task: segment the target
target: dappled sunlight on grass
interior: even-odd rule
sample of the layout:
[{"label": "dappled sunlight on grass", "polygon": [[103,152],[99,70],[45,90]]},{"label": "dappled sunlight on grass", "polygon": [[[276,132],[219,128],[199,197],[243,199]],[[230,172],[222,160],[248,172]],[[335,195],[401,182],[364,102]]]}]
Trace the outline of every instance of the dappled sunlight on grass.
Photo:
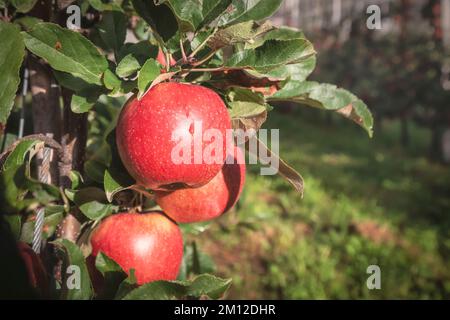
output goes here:
[{"label": "dappled sunlight on grass", "polygon": [[[416,146],[405,149],[398,146],[392,134],[397,132],[397,124],[388,124],[380,135],[370,140],[358,127],[335,118],[331,127],[314,120],[314,112],[286,115],[273,113],[265,128],[280,128],[280,155],[303,175],[305,182],[305,194],[303,200],[281,177],[262,177],[255,166],[250,167],[245,190],[237,208],[223,216],[217,224],[212,224],[203,242],[203,247],[215,260],[220,274],[235,279],[230,298],[450,298],[450,274],[448,270],[450,246],[450,200],[450,173],[448,167],[431,163],[417,153],[418,149],[425,150],[427,141],[423,132],[412,132]],[[368,290],[366,268],[372,264],[380,265],[382,272],[382,290]]]}]

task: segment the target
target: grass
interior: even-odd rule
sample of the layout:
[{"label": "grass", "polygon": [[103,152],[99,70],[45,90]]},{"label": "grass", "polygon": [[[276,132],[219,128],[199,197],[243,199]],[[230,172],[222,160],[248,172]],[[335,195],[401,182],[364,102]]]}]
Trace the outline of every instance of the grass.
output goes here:
[{"label": "grass", "polygon": [[[395,122],[386,123],[373,139],[368,139],[363,130],[341,118],[334,117],[332,126],[326,123],[315,110],[302,110],[287,114],[272,112],[265,128],[280,128],[280,155],[303,175],[306,187],[303,200],[281,177],[263,177],[256,166],[249,166],[245,189],[237,208],[211,224],[207,231],[195,238],[200,248],[212,257],[219,275],[234,278],[228,298],[306,299],[349,298],[375,299],[384,298],[450,298],[450,273],[449,269],[450,237],[450,171],[448,167],[430,162],[425,157],[429,136],[427,132],[415,127],[411,131],[411,144],[407,149],[398,145],[399,127]],[[369,290],[366,285],[368,265],[377,264],[381,269],[381,290]]]}]

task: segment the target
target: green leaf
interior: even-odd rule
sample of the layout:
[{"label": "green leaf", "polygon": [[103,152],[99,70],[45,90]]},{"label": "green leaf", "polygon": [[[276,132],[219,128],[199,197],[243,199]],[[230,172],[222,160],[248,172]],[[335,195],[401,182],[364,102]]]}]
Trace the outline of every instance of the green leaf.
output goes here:
[{"label": "green leaf", "polygon": [[328,84],[321,84],[316,82],[308,81],[301,82],[299,81],[288,81],[283,88],[271,96],[267,98],[270,102],[278,100],[285,101],[292,101],[318,108],[335,111],[357,123],[367,131],[370,137],[372,136],[373,118],[368,108],[364,102],[351,93],[334,85]]},{"label": "green leaf", "polygon": [[117,53],[125,42],[128,20],[127,16],[123,13],[119,11],[107,11],[102,13],[102,19],[97,26],[101,38],[108,48],[112,50]]},{"label": "green leaf", "polygon": [[110,10],[118,11],[122,11],[121,5],[119,4],[123,1],[117,0],[109,1],[109,3],[105,3],[104,1],[100,0],[88,0],[89,4],[95,9],[98,11],[112,11]]},{"label": "green leaf", "polygon": [[197,29],[201,29],[202,27],[207,25],[214,21],[215,19],[219,17],[219,15],[223,13],[231,3],[233,1],[229,0],[210,0],[208,1],[203,1],[202,6],[203,4],[202,13],[203,17],[204,17],[202,22],[198,25]]},{"label": "green leaf", "polygon": [[137,88],[137,80],[122,80],[117,77],[110,69],[105,71],[103,80],[106,88],[112,90],[108,94],[108,96],[113,97],[117,97],[125,95],[133,91]]},{"label": "green leaf", "polygon": [[281,4],[283,0],[233,0],[227,11],[224,15],[219,18],[218,25],[221,26],[228,25],[234,23],[242,22],[252,20],[261,20],[266,18],[270,16],[277,11]]},{"label": "green leaf", "polygon": [[87,217],[92,220],[99,220],[108,215],[112,213],[113,206],[108,203],[105,193],[101,189],[94,187],[88,187],[76,191],[73,200],[83,214]]},{"label": "green leaf", "polygon": [[[10,155],[11,159],[7,160],[7,168],[17,172],[14,178],[14,183],[20,188],[32,193],[34,198],[27,199],[31,202],[41,202],[39,203],[44,204],[60,198],[60,194],[58,187],[50,184],[43,183],[31,176],[31,163],[32,157],[36,154],[39,149],[43,148],[44,143],[40,141],[37,143],[29,144],[27,140],[19,142],[18,149],[13,151]],[[26,157],[27,152],[30,156]],[[23,160],[27,159],[27,161]]]},{"label": "green leaf", "polygon": [[127,189],[132,186],[134,182],[129,175],[124,173],[120,171],[115,170],[107,169],[104,176],[104,187],[108,201],[112,201],[114,195],[119,192]]},{"label": "green leaf", "polygon": [[[54,70],[53,71],[56,79],[60,85],[75,92],[71,97],[71,110],[75,113],[83,113],[88,111],[94,106],[95,102],[99,99],[100,95],[105,93],[108,91],[103,87],[98,85],[94,85],[86,82],[82,79],[74,76],[68,73]],[[108,68],[105,72],[108,72]]]},{"label": "green leaf", "polygon": [[263,94],[259,92],[255,92],[250,89],[249,89],[242,87],[237,87],[233,86],[229,88],[229,89],[227,96],[230,101],[238,101],[253,102],[255,103],[264,105],[265,103],[265,99]]},{"label": "green leaf", "polygon": [[14,214],[23,209],[32,202],[31,201],[23,199],[25,195],[28,191],[26,188],[25,164],[17,166],[10,166],[8,169],[0,171],[0,190],[3,190],[0,193],[0,211],[4,214]]},{"label": "green leaf", "polygon": [[208,46],[212,48],[212,49],[216,49],[231,45],[238,43],[254,43],[256,38],[261,37],[265,33],[274,28],[272,26],[269,22],[267,22],[261,25],[253,21],[249,21],[237,24],[236,24],[217,31],[208,41]]},{"label": "green leaf", "polygon": [[231,67],[247,67],[263,73],[284,65],[298,63],[309,58],[316,53],[311,43],[305,39],[296,39],[292,40],[271,40],[267,41],[261,46],[255,49],[248,49],[237,52],[231,56],[225,65]]},{"label": "green leaf", "polygon": [[72,170],[69,175],[69,177],[71,181],[71,188],[73,189],[77,189],[84,181],[82,176],[81,173],[75,170]]},{"label": "green leaf", "polygon": [[71,110],[75,113],[83,113],[87,112],[93,107],[95,103],[98,99],[99,95],[92,94],[88,94],[84,95],[73,94],[71,98]]},{"label": "green leaf", "polygon": [[33,28],[36,24],[42,22],[42,20],[38,18],[30,16],[24,16],[17,19],[14,19],[14,23],[19,25],[21,26],[23,30],[29,30]]},{"label": "green leaf", "polygon": [[73,76],[80,78],[86,82],[92,84],[101,85],[101,78],[104,71],[109,67],[106,58],[100,54],[94,44],[80,34],[51,23],[39,23],[30,32],[21,32],[24,36],[25,44],[30,51],[48,61],[52,68],[61,71],[69,73]]},{"label": "green leaf", "polygon": [[84,166],[84,170],[87,176],[88,177],[93,181],[97,183],[101,183],[103,182],[104,172],[106,169],[106,165],[102,162],[95,159],[90,159],[85,162]]},{"label": "green leaf", "polygon": [[25,51],[23,40],[19,30],[17,26],[12,24],[0,21],[0,34],[1,44],[0,51],[0,134],[1,136],[14,103],[14,99],[20,82],[20,77],[19,73]]},{"label": "green leaf", "polygon": [[[159,5],[164,4],[168,5],[172,11],[176,18],[178,22],[179,30],[183,33],[191,31],[195,31],[200,24],[204,20],[203,11],[202,13],[203,2],[196,0],[161,0],[157,2]],[[218,0],[209,0],[215,2]],[[206,3],[207,1],[203,1]]]},{"label": "green leaf", "polygon": [[11,167],[15,167],[24,164],[26,159],[27,154],[31,151],[36,144],[40,142],[39,140],[25,140],[20,142],[8,156],[5,161],[3,165],[3,170],[7,170]]},{"label": "green leaf", "polygon": [[26,178],[24,188],[25,186],[25,190],[29,191],[34,196],[27,199],[32,203],[37,203],[43,205],[45,205],[57,200],[59,200],[61,195],[57,186],[43,183],[38,180],[33,178],[29,176],[30,169],[30,165],[28,164],[25,174]]},{"label": "green leaf", "polygon": [[154,79],[155,80],[159,75],[161,70],[161,66],[155,59],[151,58],[145,62],[145,63],[142,68],[139,72],[138,79],[138,87],[139,91],[138,98],[139,99],[142,97],[150,86]]},{"label": "green leaf", "polygon": [[45,214],[46,216],[50,216],[54,215],[59,214],[63,215],[65,210],[63,205],[54,205],[52,204],[45,207]]},{"label": "green leaf", "polygon": [[16,8],[18,12],[25,13],[29,11],[33,8],[37,1],[38,0],[9,0],[10,3]]},{"label": "green leaf", "polygon": [[8,224],[11,232],[14,236],[16,240],[19,240],[20,239],[21,227],[21,216],[17,214],[12,214],[14,215],[4,215],[4,218],[5,220]]},{"label": "green leaf", "polygon": [[[113,299],[115,295],[119,291],[124,289],[126,281],[128,280],[127,275],[117,263],[112,259],[102,252],[99,252],[96,257],[95,264],[96,269],[100,271],[104,278],[103,286],[101,291],[99,294],[99,299]],[[136,286],[134,284],[130,284],[129,292]]]},{"label": "green leaf", "polygon": [[177,21],[174,15],[169,7],[165,5],[156,5],[154,1],[144,0],[132,0],[133,7],[140,16],[148,23],[155,35],[158,40],[163,43],[168,41],[176,34],[178,30],[177,25]]},{"label": "green leaf", "polygon": [[231,0],[209,0],[205,1],[191,0],[159,0],[158,4],[165,4],[170,7],[178,22],[179,28],[181,32],[196,31],[209,24],[222,14],[232,2]]},{"label": "green leaf", "polygon": [[223,296],[230,286],[231,284],[231,279],[223,279],[207,274],[202,274],[190,281],[156,281],[145,284],[127,294],[123,299],[126,300],[144,300],[161,299],[165,300],[170,299],[178,299],[187,297],[192,298],[199,298],[203,296],[207,296],[213,299],[217,299]]},{"label": "green leaf", "polygon": [[95,267],[101,272],[104,277],[106,273],[113,272],[124,272],[120,266],[112,259],[102,252],[99,252],[96,257],[95,263]]},{"label": "green leaf", "polygon": [[[316,59],[315,55],[312,55],[299,63],[283,65],[264,74],[260,74],[255,71],[249,70],[249,73],[259,78],[264,77],[275,79],[283,80],[288,78],[292,80],[304,81],[311,74],[315,67],[316,63]],[[305,37],[302,31],[293,28],[283,27],[279,27],[268,31],[261,37],[256,38],[254,41],[245,45],[244,49],[252,49],[262,46],[266,41],[275,40],[304,40]]]},{"label": "green leaf", "polygon": [[121,87],[122,81],[116,76],[114,72],[113,72],[109,69],[107,69],[104,74],[103,78],[103,82],[106,88],[110,90],[116,91],[117,90]]},{"label": "green leaf", "polygon": [[104,173],[107,167],[106,163],[101,159],[91,158],[85,162],[84,167],[85,172],[89,178],[98,183],[103,183]]},{"label": "green leaf", "polygon": [[152,58],[156,58],[158,51],[158,46],[154,45],[148,40],[144,40],[136,43],[125,43],[119,52],[119,56],[120,60],[124,58],[127,54],[132,54],[141,65],[143,65],[147,59]]},{"label": "green leaf", "polygon": [[316,64],[316,57],[317,56],[313,55],[299,63],[293,64],[284,65],[275,69],[271,70],[263,75],[269,78],[287,79],[288,78],[292,80],[305,81],[308,76],[314,71]]},{"label": "green leaf", "polygon": [[[296,190],[303,198],[304,185],[304,181],[301,175],[293,168],[277,155],[272,152],[263,142],[256,138],[258,143],[258,155],[255,154],[255,156],[259,156],[261,154],[266,155],[270,158],[276,163],[278,163],[278,174],[288,181]],[[249,152],[252,151],[248,148]]]},{"label": "green leaf", "polygon": [[64,189],[64,193],[69,200],[74,201],[74,197],[75,197],[76,190],[68,189]]},{"label": "green leaf", "polygon": [[[63,253],[64,262],[62,270],[68,270],[67,267],[72,266],[77,266],[72,271],[72,273],[62,272],[62,291],[61,298],[69,300],[89,300],[93,295],[93,291],[91,281],[85,261],[85,259],[79,247],[75,244],[66,239],[59,239],[53,242],[60,250],[60,253]],[[74,285],[73,288],[69,289],[67,285],[68,283]],[[77,284],[79,284],[79,288],[75,286]],[[79,270],[79,274],[75,273]],[[75,280],[79,279],[79,283]]]},{"label": "green leaf", "polygon": [[229,105],[231,108],[231,110],[229,110],[230,116],[232,119],[243,118],[253,117],[261,114],[267,111],[266,105],[262,105],[254,102],[242,101],[236,101],[234,102],[230,102]]},{"label": "green leaf", "polygon": [[[21,210],[32,204],[45,204],[51,201],[58,199],[60,195],[57,187],[43,183],[30,177],[30,156],[26,162],[28,152],[44,145],[35,140],[26,140],[20,142],[13,151],[9,154],[4,163],[3,170],[0,170],[0,190],[5,190],[0,193],[0,211],[6,213],[16,213]],[[25,195],[31,193],[34,197],[25,198]]]},{"label": "green leaf", "polygon": [[121,282],[116,292],[114,299],[123,299],[126,295],[137,287],[135,274],[135,270],[134,269],[130,269],[129,271],[129,275]]},{"label": "green leaf", "polygon": [[[218,31],[212,29],[208,29],[206,30],[198,31],[189,43],[189,44],[191,51],[192,51],[196,50],[199,46],[199,45],[204,43],[213,33]],[[207,54],[208,50],[208,48],[202,47],[204,48],[200,50],[200,53],[202,53]]]},{"label": "green leaf", "polygon": [[320,85],[318,82],[310,81],[305,81],[301,82],[297,81],[289,81],[284,84],[285,85],[267,100],[280,100],[299,99],[304,96],[308,95],[313,90],[320,87]]},{"label": "green leaf", "polygon": [[288,27],[276,27],[269,30],[263,36],[256,39],[252,42],[246,44],[244,49],[252,49],[256,48],[260,46],[265,42],[271,40],[289,40],[302,39],[306,39],[303,32],[297,29]]},{"label": "green leaf", "polygon": [[116,68],[116,73],[120,78],[128,77],[132,75],[140,69],[149,58],[156,58],[158,51],[158,47],[153,45],[148,41],[143,41],[131,44],[127,43],[123,46],[119,53],[119,62]]},{"label": "green leaf", "polygon": [[128,54],[121,60],[116,69],[116,72],[118,76],[122,78],[127,77],[138,71],[141,67],[141,65],[137,59],[132,55],[134,54]]},{"label": "green leaf", "polygon": [[[266,104],[264,97],[261,93],[253,92],[249,89],[244,88],[232,87],[228,95],[231,101],[229,104],[232,108],[230,111],[230,117],[232,114],[232,125],[234,129],[241,129],[245,132],[251,129],[255,131],[259,130],[262,125],[267,119],[267,111],[271,110],[269,105]],[[264,107],[264,110],[260,107]]]},{"label": "green leaf", "polygon": [[100,89],[101,87],[96,85],[92,85],[92,84],[86,82],[80,78],[74,76],[69,73],[59,71],[52,69],[53,73],[58,83],[62,86],[75,92],[77,92],[89,90],[93,87]]},{"label": "green leaf", "polygon": [[187,294],[188,297],[198,297],[207,296],[213,299],[218,299],[222,297],[230,287],[232,280],[230,279],[223,279],[207,274],[203,274],[205,275],[200,275],[193,279],[190,283]]},{"label": "green leaf", "polygon": [[129,188],[135,183],[134,179],[130,176],[128,172],[125,168],[121,160],[117,150],[115,134],[115,129],[108,134],[106,141],[108,145],[111,156],[111,160],[108,167],[105,171],[103,180],[104,188],[108,201],[112,201],[114,195],[120,191],[125,190]]}]

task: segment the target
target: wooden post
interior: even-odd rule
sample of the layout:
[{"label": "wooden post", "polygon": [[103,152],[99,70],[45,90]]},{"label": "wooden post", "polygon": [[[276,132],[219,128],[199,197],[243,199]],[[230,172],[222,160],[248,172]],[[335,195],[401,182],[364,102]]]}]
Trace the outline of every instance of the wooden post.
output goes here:
[{"label": "wooden post", "polygon": [[[59,142],[61,129],[60,126],[61,122],[61,118],[59,100],[59,92],[58,88],[53,81],[51,72],[48,67],[42,62],[32,57],[29,58],[30,85],[32,96],[32,108],[34,132],[38,134],[44,134]],[[50,155],[49,164],[43,164],[43,155],[46,150],[42,150],[37,154],[38,166],[38,171],[39,175],[48,173],[42,173],[42,170],[49,170],[50,178],[49,183],[57,185],[59,180],[58,167],[58,160],[52,149],[49,149]]]},{"label": "wooden post", "polygon": [[450,51],[450,0],[441,0],[441,13],[442,35],[442,39],[443,45],[445,49]]}]

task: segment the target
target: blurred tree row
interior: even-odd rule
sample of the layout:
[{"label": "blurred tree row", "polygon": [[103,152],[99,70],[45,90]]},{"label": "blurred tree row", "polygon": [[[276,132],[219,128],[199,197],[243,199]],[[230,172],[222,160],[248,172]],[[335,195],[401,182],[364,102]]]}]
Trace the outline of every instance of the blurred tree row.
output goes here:
[{"label": "blurred tree row", "polygon": [[351,88],[371,107],[375,117],[375,132],[382,130],[382,124],[385,119],[395,119],[401,122],[401,143],[406,146],[410,143],[409,124],[413,122],[431,130],[430,152],[429,156],[435,160],[450,162],[449,148],[450,118],[450,92],[445,84],[447,80],[446,67],[450,62],[449,55],[442,44],[443,33],[441,19],[442,9],[440,0],[427,0],[420,12],[419,18],[428,28],[417,28],[417,17],[411,10],[411,1],[403,0],[398,2],[391,9],[388,16],[383,16],[383,21],[390,20],[394,25],[390,32],[369,30],[365,24],[366,17],[354,21],[349,39],[345,42],[339,41],[336,34],[330,46],[329,35],[322,37],[321,46],[328,44],[328,48],[318,59],[319,66],[316,78]]}]

